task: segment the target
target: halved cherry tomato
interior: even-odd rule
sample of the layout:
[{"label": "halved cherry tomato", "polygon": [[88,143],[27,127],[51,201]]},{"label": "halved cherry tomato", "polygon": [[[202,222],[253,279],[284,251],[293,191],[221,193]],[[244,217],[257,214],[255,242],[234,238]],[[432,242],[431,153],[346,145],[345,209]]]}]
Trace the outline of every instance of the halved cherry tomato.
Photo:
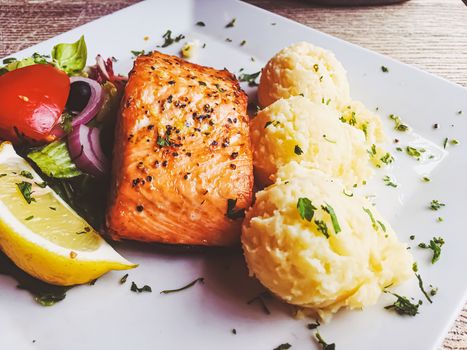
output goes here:
[{"label": "halved cherry tomato", "polygon": [[69,94],[70,86],[70,79],[65,73],[48,64],[38,64],[30,66],[23,67],[0,76],[0,139],[11,141],[15,143],[20,143],[25,139],[31,142],[39,143],[51,141],[56,137],[49,133],[58,122],[63,111]]}]

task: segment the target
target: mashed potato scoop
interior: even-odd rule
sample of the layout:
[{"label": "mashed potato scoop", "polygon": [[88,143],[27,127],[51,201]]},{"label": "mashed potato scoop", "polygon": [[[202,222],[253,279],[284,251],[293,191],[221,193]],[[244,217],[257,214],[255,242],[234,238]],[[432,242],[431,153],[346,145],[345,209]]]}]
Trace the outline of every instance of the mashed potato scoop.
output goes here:
[{"label": "mashed potato scoop", "polygon": [[384,287],[401,283],[412,275],[412,258],[405,245],[399,241],[391,226],[364,197],[346,191],[341,182],[330,177],[319,170],[303,168],[295,161],[279,169],[277,183],[257,193],[255,204],[247,213],[242,230],[242,243],[245,257],[251,274],[276,295],[288,303],[314,310],[324,319],[344,306],[353,309],[362,308],[376,303]]},{"label": "mashed potato scoop", "polygon": [[332,107],[311,101],[304,97],[297,96],[286,99],[280,99],[261,111],[252,120],[250,124],[250,134],[252,141],[255,171],[256,179],[264,185],[273,183],[278,169],[291,161],[307,163],[307,166],[317,168],[330,175],[341,179],[347,187],[360,185],[371,177],[373,171],[368,161],[367,147],[363,132],[339,121],[340,114]]}]

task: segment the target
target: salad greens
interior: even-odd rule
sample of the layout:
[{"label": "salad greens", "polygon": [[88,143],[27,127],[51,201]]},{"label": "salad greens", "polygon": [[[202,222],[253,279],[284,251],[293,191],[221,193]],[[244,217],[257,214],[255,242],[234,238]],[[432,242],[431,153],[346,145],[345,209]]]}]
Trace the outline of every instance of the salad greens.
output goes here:
[{"label": "salad greens", "polygon": [[28,153],[27,157],[35,163],[43,173],[49,177],[60,178],[70,178],[82,175],[82,173],[75,165],[71,158],[65,141],[55,141],[42,148],[34,150]]},{"label": "salad greens", "polygon": [[53,47],[51,55],[54,65],[58,68],[64,71],[68,74],[73,74],[80,73],[84,69],[86,65],[87,55],[87,49],[85,41],[82,35],[79,40],[74,43],[64,43],[58,44]]}]

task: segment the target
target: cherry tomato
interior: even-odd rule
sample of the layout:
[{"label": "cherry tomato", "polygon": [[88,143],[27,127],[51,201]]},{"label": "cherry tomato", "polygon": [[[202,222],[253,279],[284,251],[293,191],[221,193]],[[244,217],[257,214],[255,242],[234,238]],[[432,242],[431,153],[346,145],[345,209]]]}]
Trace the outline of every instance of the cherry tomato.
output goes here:
[{"label": "cherry tomato", "polygon": [[55,137],[49,133],[58,122],[66,104],[70,88],[70,79],[65,73],[48,64],[37,64],[31,66],[23,67],[0,76],[0,139],[19,143],[25,140],[35,143],[51,142]]}]

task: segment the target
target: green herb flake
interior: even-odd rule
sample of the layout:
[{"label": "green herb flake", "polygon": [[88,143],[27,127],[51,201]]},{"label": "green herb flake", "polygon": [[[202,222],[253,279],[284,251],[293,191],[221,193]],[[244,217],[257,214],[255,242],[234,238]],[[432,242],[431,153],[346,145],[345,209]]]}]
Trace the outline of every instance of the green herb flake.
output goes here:
[{"label": "green herb flake", "polygon": [[129,275],[128,273],[124,275],[119,281],[120,284],[125,284]]},{"label": "green herb flake", "polygon": [[445,138],[443,144],[443,148],[446,149],[448,141],[448,138]]},{"label": "green herb flake", "polygon": [[150,286],[146,285],[140,288],[137,286],[135,282],[132,282],[130,289],[132,291],[136,293],[148,292],[152,292],[152,288]]},{"label": "green herb flake", "polygon": [[456,139],[452,139],[448,142],[452,145],[458,145],[459,143],[460,142]]},{"label": "green herb flake", "polygon": [[442,222],[445,220],[441,217],[438,217],[437,220],[437,222]]},{"label": "green herb flake", "polygon": [[397,116],[393,114],[391,114],[390,113],[389,118],[394,121],[395,125],[394,126],[394,130],[402,132],[408,131],[409,129],[409,127],[401,121],[400,117]]},{"label": "green herb flake", "polygon": [[33,179],[33,174],[32,176],[31,172],[24,170],[23,169],[20,173],[20,175],[24,177],[29,179]]},{"label": "green herb flake", "polygon": [[278,346],[273,349],[275,350],[286,350],[291,348],[292,346],[288,343],[284,343],[282,344],[281,344]]},{"label": "green herb flake", "polygon": [[377,220],[377,222],[380,226],[382,228],[383,232],[386,232],[386,227],[385,226],[381,221]]},{"label": "green herb flake", "polygon": [[325,222],[321,220],[314,220],[315,225],[316,224],[318,231],[322,233],[326,238],[329,238],[329,235],[328,228]]},{"label": "green herb flake", "polygon": [[30,216],[29,216],[24,219],[25,221],[29,221],[33,219],[35,217],[32,215]]},{"label": "green herb flake", "polygon": [[383,180],[386,186],[392,187],[395,188],[399,186],[387,175],[383,177]]},{"label": "green herb flake", "polygon": [[206,26],[204,22],[203,21],[200,21],[196,22],[196,25],[201,27],[205,27]]},{"label": "green herb flake", "polygon": [[422,153],[424,152],[424,149],[418,149],[414,147],[408,146],[406,148],[406,153],[410,156],[416,159],[416,160],[420,160],[421,154]]},{"label": "green herb flake", "polygon": [[338,222],[338,220],[334,210],[329,204],[325,203],[324,207],[323,204],[321,207],[324,211],[330,215],[331,219],[332,225],[336,234],[339,234],[337,233],[341,232],[341,228]]},{"label": "green herb flake", "polygon": [[31,192],[32,187],[31,183],[23,181],[19,183],[16,183],[16,185],[26,201],[29,204],[36,201],[36,199],[32,197],[32,190]]},{"label": "green herb flake", "polygon": [[163,44],[158,47],[160,47],[164,48],[185,38],[185,36],[181,34],[174,38],[172,36],[172,32],[171,30],[167,30],[163,35],[162,38],[164,39],[164,43]]},{"label": "green herb flake", "polygon": [[319,345],[321,345],[322,349],[323,350],[335,350],[336,348],[335,344],[333,343],[329,344],[325,341],[324,340],[320,334],[318,330],[315,334],[315,337]]},{"label": "green herb flake", "polygon": [[380,161],[387,165],[393,162],[394,161],[394,157],[388,152],[384,154],[383,157],[380,158]]},{"label": "green herb flake", "polygon": [[[423,282],[420,274],[416,273],[415,274],[415,276],[416,276],[418,280],[418,284],[420,289],[426,298],[429,302],[430,303],[432,303],[432,301],[430,297],[426,291],[423,285]],[[417,271],[414,270],[414,272],[417,272],[418,271],[418,267],[417,266]]]},{"label": "green herb flake", "polygon": [[342,191],[345,196],[349,197],[353,197],[353,193],[348,194],[348,192],[347,194],[345,189]]},{"label": "green herb flake", "polygon": [[373,215],[371,211],[368,209],[363,207],[363,209],[368,215],[369,216],[372,223],[372,227],[377,231],[378,231],[378,227],[376,223],[376,220],[375,220]]},{"label": "green herb flake", "polygon": [[434,264],[439,260],[441,253],[441,248],[444,244],[445,242],[443,238],[441,237],[433,237],[428,244],[424,243],[421,243],[417,246],[423,249],[431,249],[433,252],[432,261],[431,259],[432,264]]},{"label": "green herb flake", "polygon": [[227,202],[227,209],[226,216],[231,219],[235,220],[241,218],[243,218],[245,215],[245,209],[235,209],[236,207],[237,199],[228,199]]},{"label": "green herb flake", "polygon": [[420,305],[422,304],[422,303],[421,299],[417,304],[412,303],[408,298],[388,291],[383,291],[396,297],[396,301],[392,304],[384,307],[385,309],[390,310],[392,310],[391,309],[395,311],[400,315],[416,316],[419,312],[418,310]]},{"label": "green herb flake", "polygon": [[432,180],[430,178],[425,176],[426,177],[422,177],[422,181],[425,182],[429,182]]},{"label": "green herb flake", "polygon": [[236,22],[236,18],[233,18],[230,22],[226,24],[225,28],[230,28],[234,27]]},{"label": "green herb flake", "polygon": [[256,81],[256,79],[260,76],[261,72],[262,71],[260,71],[253,73],[249,74],[247,73],[243,73],[239,75],[238,80],[241,82],[247,82],[250,87],[258,86],[258,84]]},{"label": "green herb flake", "polygon": [[281,123],[278,121],[268,121],[265,123],[265,127],[263,128],[267,128],[269,125],[273,125],[275,127],[279,126]]},{"label": "green herb flake", "polygon": [[193,286],[197,283],[204,283],[204,278],[200,277],[201,278],[198,278],[184,286],[176,289],[168,290],[164,290],[159,293],[161,294],[168,294],[182,291],[189,288]]},{"label": "green herb flake", "polygon": [[385,66],[381,66],[381,68],[382,72],[387,73],[389,72],[389,69]]},{"label": "green herb flake", "polygon": [[438,201],[440,200],[432,200],[430,203],[429,209],[430,208],[432,210],[436,211],[440,209],[445,206],[445,204],[440,202]]},{"label": "green herb flake", "polygon": [[243,46],[247,43],[246,40],[243,40],[240,42],[240,46]]},{"label": "green herb flake", "polygon": [[145,50],[141,50],[139,51],[135,50],[131,50],[132,55],[135,57],[137,57],[145,54]]},{"label": "green herb flake", "polygon": [[458,113],[456,114],[460,115],[464,112],[461,110],[460,110],[456,112]]},{"label": "green herb flake", "polygon": [[7,176],[7,174],[6,173],[2,173],[1,175],[0,173],[0,178]]},{"label": "green herb flake", "polygon": [[268,297],[270,296],[268,292],[263,292],[249,300],[248,302],[247,300],[247,305],[250,305],[254,303],[258,303],[261,307],[262,311],[267,315],[270,315],[271,313],[264,300],[264,298]]},{"label": "green herb flake", "polygon": [[231,331],[232,334],[236,335],[237,333],[237,331],[234,327]]},{"label": "green herb flake", "polygon": [[336,144],[336,141],[334,141],[328,138],[327,137],[324,133],[323,135],[322,135],[325,140],[330,143]]},{"label": "green herb flake", "polygon": [[162,148],[163,147],[170,147],[172,145],[170,139],[169,140],[169,135],[166,135],[164,139],[162,136],[158,135],[157,140],[156,142],[158,146]]},{"label": "green herb flake", "polygon": [[297,145],[295,145],[294,149],[294,153],[297,155],[301,155],[303,154],[303,150]]},{"label": "green herb flake", "polygon": [[297,204],[297,208],[300,215],[301,219],[306,220],[310,223],[314,215],[314,212],[317,208],[312,204],[311,200],[305,197],[302,197],[298,199]]},{"label": "green herb flake", "polygon": [[410,240],[414,240],[415,239],[415,235],[411,235],[409,238]]}]

